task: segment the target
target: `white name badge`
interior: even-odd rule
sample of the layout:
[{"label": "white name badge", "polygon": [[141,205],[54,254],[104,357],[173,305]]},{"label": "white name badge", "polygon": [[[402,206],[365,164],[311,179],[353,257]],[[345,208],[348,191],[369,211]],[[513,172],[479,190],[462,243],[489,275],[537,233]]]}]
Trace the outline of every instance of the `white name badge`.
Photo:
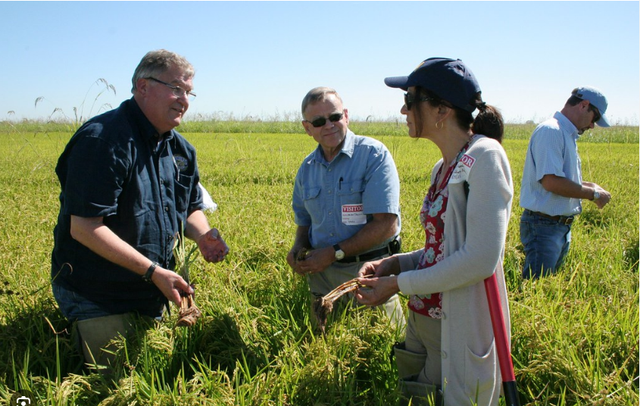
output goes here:
[{"label": "white name badge", "polygon": [[357,225],[366,224],[366,216],[363,212],[363,204],[347,204],[342,206],[342,223],[346,225]]},{"label": "white name badge", "polygon": [[469,173],[471,169],[475,162],[475,158],[465,154],[460,160],[457,164],[450,178],[449,182],[450,184],[461,183],[468,180]]}]

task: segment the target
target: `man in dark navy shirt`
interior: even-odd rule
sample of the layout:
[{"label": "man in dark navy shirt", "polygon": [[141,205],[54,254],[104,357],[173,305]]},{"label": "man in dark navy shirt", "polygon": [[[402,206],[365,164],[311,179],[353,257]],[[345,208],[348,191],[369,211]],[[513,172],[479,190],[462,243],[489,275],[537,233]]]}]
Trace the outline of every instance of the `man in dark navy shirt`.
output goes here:
[{"label": "man in dark navy shirt", "polygon": [[60,202],[61,207],[54,235],[55,243],[52,255],[52,286],[54,295],[64,316],[77,324],[82,341],[85,358],[88,363],[108,364],[112,359],[101,348],[119,334],[125,335],[132,327],[133,316],[159,317],[170,300],[179,306],[181,294],[193,293],[192,287],[180,276],[171,270],[176,265],[172,250],[179,235],[183,235],[196,242],[205,260],[215,262],[223,260],[229,250],[217,229],[210,227],[204,214],[195,149],[174,128],[180,124],[192,98],[194,68],[185,58],[165,50],[150,52],[143,57],[133,76],[132,98],[123,102],[118,108],[91,119],[74,134],[59,159],[56,170],[61,186]]}]

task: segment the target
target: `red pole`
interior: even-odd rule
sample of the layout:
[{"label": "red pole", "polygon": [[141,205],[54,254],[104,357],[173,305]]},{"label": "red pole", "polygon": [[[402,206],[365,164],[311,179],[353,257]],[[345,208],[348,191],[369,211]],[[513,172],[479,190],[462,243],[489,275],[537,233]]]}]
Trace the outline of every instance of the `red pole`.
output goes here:
[{"label": "red pole", "polygon": [[497,281],[495,273],[484,281],[494,334],[500,369],[502,377],[504,393],[507,406],[520,406],[517,388],[515,378],[507,332],[501,305]]}]

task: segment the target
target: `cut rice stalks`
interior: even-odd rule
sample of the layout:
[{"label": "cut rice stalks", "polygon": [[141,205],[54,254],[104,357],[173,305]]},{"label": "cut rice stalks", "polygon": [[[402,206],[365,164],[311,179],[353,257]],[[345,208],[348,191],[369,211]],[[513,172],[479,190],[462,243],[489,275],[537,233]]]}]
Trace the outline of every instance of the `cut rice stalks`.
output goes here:
[{"label": "cut rice stalks", "polygon": [[[327,319],[329,314],[333,309],[334,302],[344,295],[353,292],[361,286],[358,282],[356,277],[340,285],[324,296],[320,296],[316,298],[313,304],[313,311],[317,321],[320,331],[324,334],[325,332]],[[364,278],[371,277],[374,275],[365,275]]]},{"label": "cut rice stalks", "polygon": [[178,321],[176,325],[180,327],[191,327],[195,324],[197,320],[201,315],[200,309],[196,306],[193,294],[190,294],[181,296],[181,304],[179,313],[179,317]]}]

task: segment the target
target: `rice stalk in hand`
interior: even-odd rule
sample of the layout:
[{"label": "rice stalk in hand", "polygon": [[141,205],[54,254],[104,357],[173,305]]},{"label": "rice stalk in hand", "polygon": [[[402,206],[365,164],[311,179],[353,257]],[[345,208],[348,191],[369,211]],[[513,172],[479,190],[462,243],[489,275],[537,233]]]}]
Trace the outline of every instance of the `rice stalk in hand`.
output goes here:
[{"label": "rice stalk in hand", "polygon": [[[353,292],[363,285],[358,282],[358,278],[354,278],[340,285],[324,296],[320,296],[316,298],[312,306],[314,314],[318,323],[318,327],[323,334],[325,333],[326,324],[329,313],[333,310],[333,305],[339,298],[348,293]],[[364,275],[365,278],[374,276],[372,275]]]},{"label": "rice stalk in hand", "polygon": [[[179,235],[174,246],[174,254],[176,258],[176,267],[180,270],[180,274],[193,289],[194,285],[190,283],[189,271],[190,265],[196,260],[191,258],[194,253],[197,255],[198,246],[193,246],[187,254],[184,244],[184,239],[183,235]],[[202,314],[199,308],[196,306],[195,301],[194,294],[181,293],[181,303],[179,313],[179,318],[176,325],[179,327],[189,327],[194,326],[197,320]]]},{"label": "rice stalk in hand", "polygon": [[181,304],[179,314],[179,319],[176,325],[180,327],[190,327],[194,326],[197,320],[201,315],[200,309],[196,306],[193,294],[185,294],[181,296]]},{"label": "rice stalk in hand", "polygon": [[306,260],[307,257],[309,252],[307,248],[302,248],[297,252],[296,257],[296,261],[302,261]]}]

